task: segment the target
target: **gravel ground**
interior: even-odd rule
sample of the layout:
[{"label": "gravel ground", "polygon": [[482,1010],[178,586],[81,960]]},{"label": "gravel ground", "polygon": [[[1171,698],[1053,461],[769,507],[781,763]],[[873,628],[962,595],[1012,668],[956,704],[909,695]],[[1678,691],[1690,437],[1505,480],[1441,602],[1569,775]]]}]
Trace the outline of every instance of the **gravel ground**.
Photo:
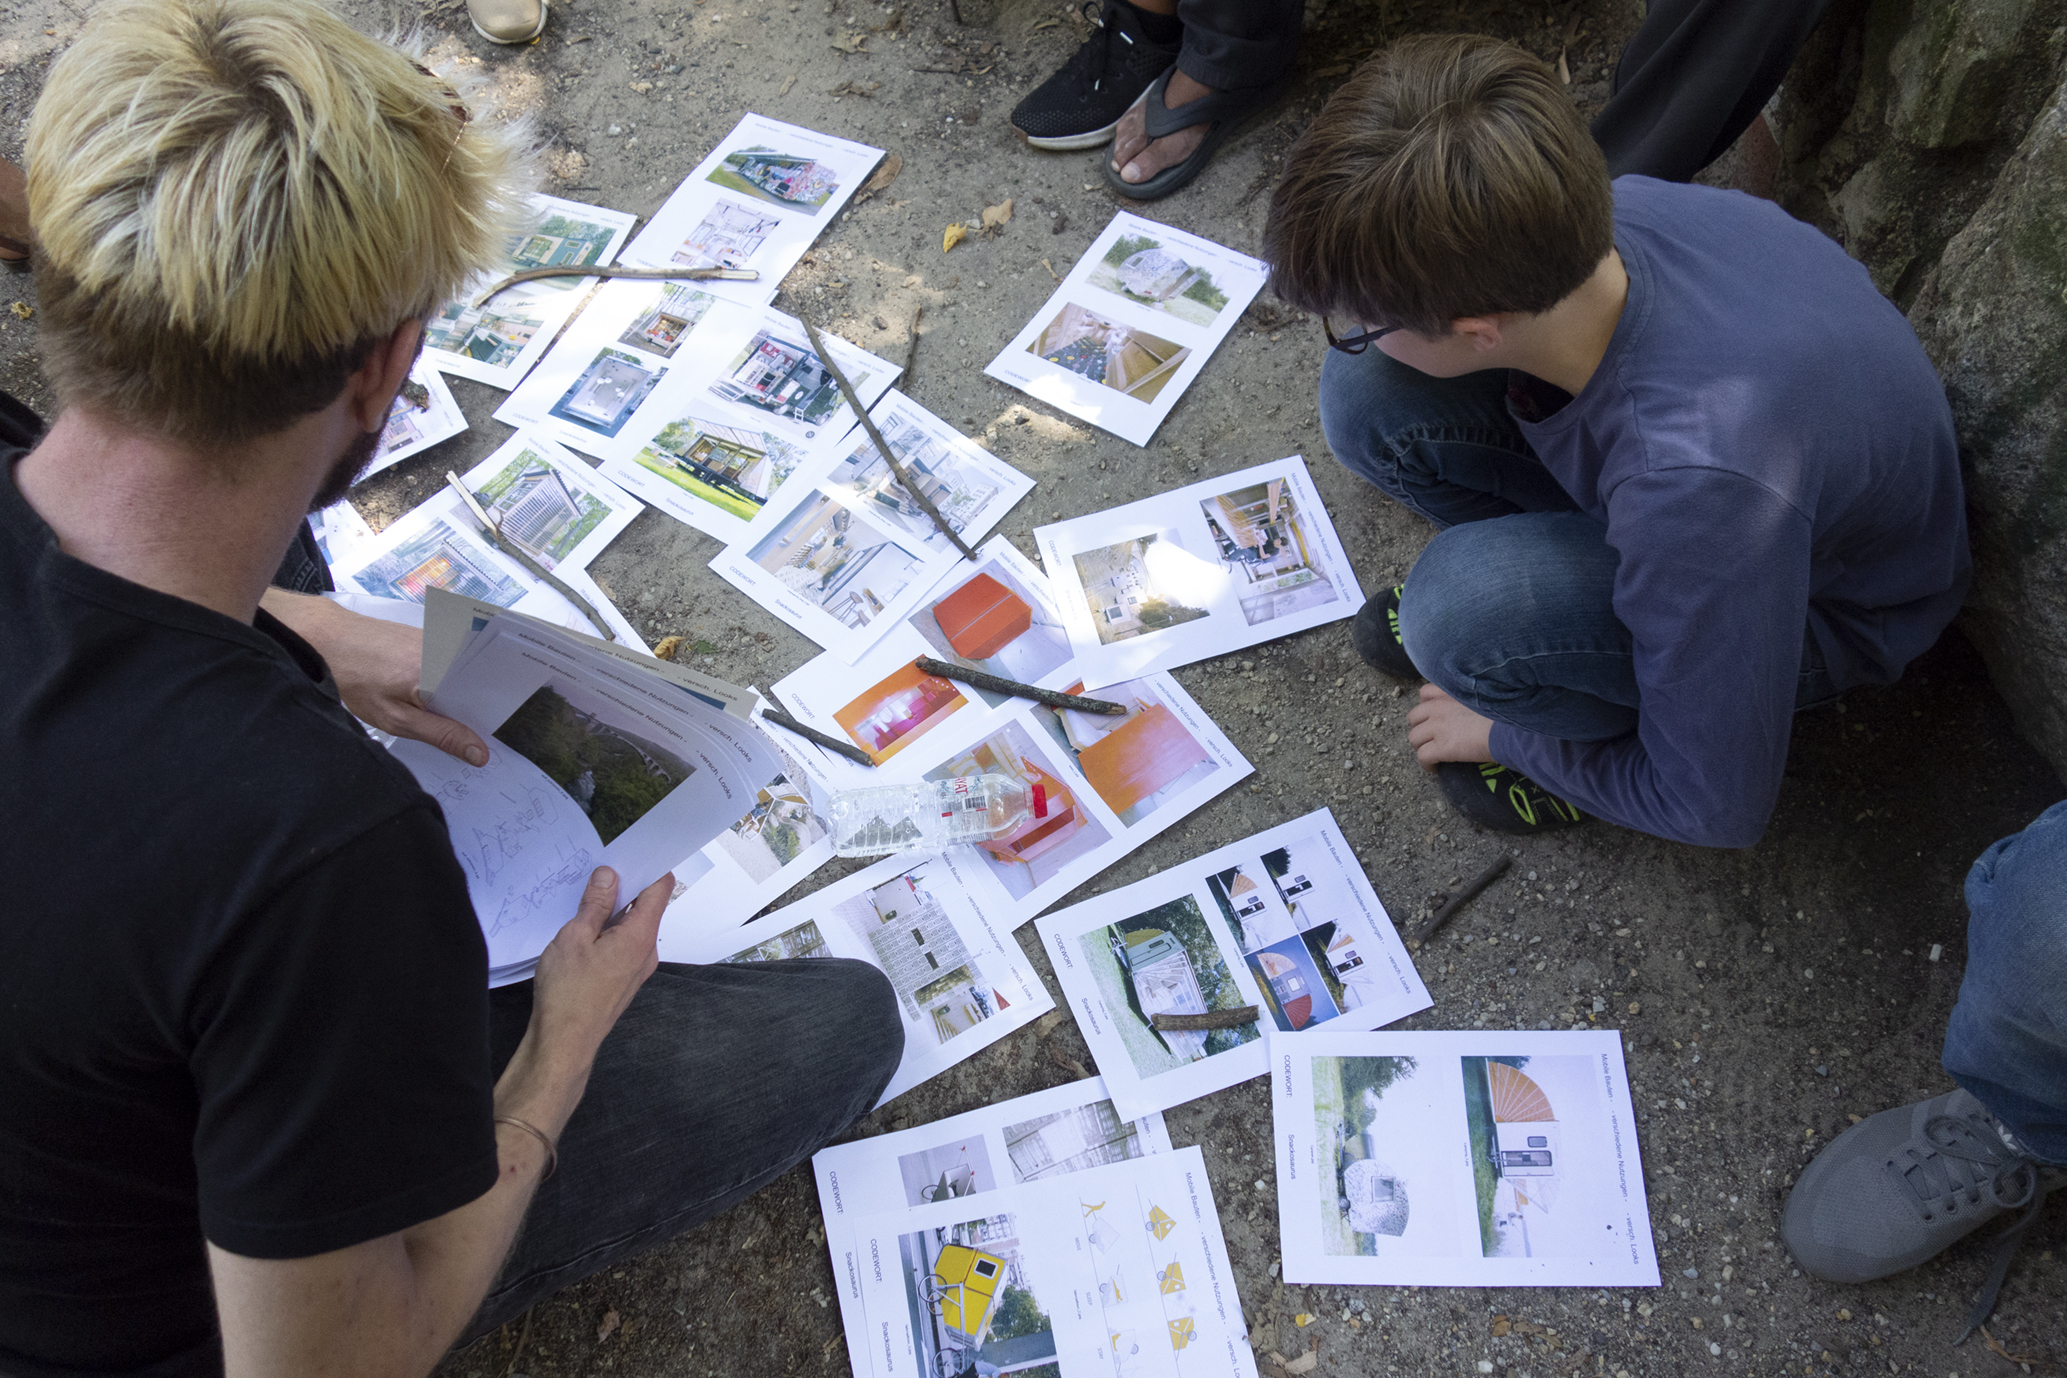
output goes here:
[{"label": "gravel ground", "polygon": [[[1851,1118],[1946,1089],[1937,1048],[1964,962],[1961,880],[1974,855],[2057,799],[2060,782],[2018,739],[1975,654],[1953,633],[1897,686],[1799,717],[1788,779],[1766,839],[1746,851],[1698,851],[1599,824],[1513,847],[1450,814],[1403,748],[1409,693],[1361,668],[1341,623],[1176,674],[1258,767],[1258,774],[1079,892],[1115,887],[1323,804],[1333,806],[1387,904],[1404,921],[1508,846],[1517,866],[1417,957],[1436,1004],[1403,1028],[1615,1026],[1624,1032],[1665,1285],[1661,1290],[1407,1290],[1279,1286],[1268,1104],[1258,1082],[1171,1111],[1174,1141],[1203,1145],[1258,1354],[1318,1348],[1317,1375],[1917,1373],[1940,1378],[2019,1371],[1980,1342],[1949,1348],[1986,1263],[1976,1244],[1881,1284],[1840,1288],[1800,1277],[1776,1237],[1792,1176]],[[1095,431],[980,376],[981,365],[1028,317],[1117,207],[1090,154],[1036,155],[1012,138],[1009,109],[1075,47],[1079,23],[1055,0],[960,0],[963,25],[937,0],[881,7],[858,0],[556,0],[545,38],[517,51],[480,42],[457,3],[345,4],[367,25],[420,22],[439,61],[478,64],[510,108],[529,114],[550,142],[551,191],[649,215],[693,162],[748,109],[880,145],[905,159],[894,185],[830,223],[776,302],[897,359],[915,307],[926,307],[910,392],[1041,482],[1000,528],[1031,556],[1031,528],[1286,453],[1305,453],[1367,590],[1405,573],[1430,531],[1329,462],[1314,407],[1319,322],[1259,301],[1145,450]],[[450,1356],[443,1378],[612,1372],[661,1375],[836,1374],[848,1368],[811,1177],[800,1167],[730,1214],[535,1308],[520,1350],[518,1326]],[[1310,0],[1298,88],[1281,110],[1229,146],[1201,179],[1150,214],[1252,252],[1281,154],[1358,56],[1412,31],[1487,30],[1567,60],[1576,98],[1595,106],[1638,5]],[[648,640],[674,632],[717,647],[704,666],[740,683],[771,683],[815,650],[704,569],[716,544],[659,513],[644,514],[592,570]],[[856,1133],[896,1129],[1070,1080],[1087,1050],[1066,1021],[1044,1037],[1027,1030],[873,1114]],[[2028,1372],[2056,1372],[2067,1351],[2060,1252],[2067,1212],[2042,1220],[2007,1285],[1991,1332]],[[78,29],[86,4],[0,0],[0,153],[15,157],[45,65]],[[364,485],[358,503],[380,527],[502,441],[496,391],[453,382],[475,430]],[[33,321],[0,311],[0,387],[40,402]],[[941,229],[1011,196],[1016,216],[1001,236],[940,253]],[[1021,943],[1052,982],[1031,930]],[[0,289],[35,303],[20,278]]]}]

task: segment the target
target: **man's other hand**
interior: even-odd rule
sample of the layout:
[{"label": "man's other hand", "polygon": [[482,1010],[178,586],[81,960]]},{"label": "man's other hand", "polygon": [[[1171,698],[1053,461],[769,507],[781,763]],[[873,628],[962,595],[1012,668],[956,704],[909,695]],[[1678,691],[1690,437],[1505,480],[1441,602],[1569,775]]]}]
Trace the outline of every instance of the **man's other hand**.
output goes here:
[{"label": "man's other hand", "polygon": [[1420,690],[1420,702],[1410,711],[1408,739],[1422,768],[1432,771],[1442,762],[1486,762],[1493,759],[1490,749],[1491,720],[1465,707],[1433,684],[1424,684]]},{"label": "man's other hand", "polygon": [[346,708],[364,723],[393,735],[423,742],[478,767],[487,764],[488,750],[482,739],[463,724],[430,711],[420,698],[422,632],[416,628],[354,613],[324,598],[269,589],[261,605],[315,647],[330,667]]},{"label": "man's other hand", "polygon": [[[569,1114],[583,1089],[595,1051],[657,964],[657,930],[675,885],[672,873],[665,875],[641,892],[621,917],[617,917],[618,877],[609,867],[594,870],[575,916],[547,946],[539,958],[527,1052],[549,1064],[553,1072],[545,1081],[573,1094],[563,1108]],[[560,1104],[553,1104],[539,1112],[565,1123]]]}]

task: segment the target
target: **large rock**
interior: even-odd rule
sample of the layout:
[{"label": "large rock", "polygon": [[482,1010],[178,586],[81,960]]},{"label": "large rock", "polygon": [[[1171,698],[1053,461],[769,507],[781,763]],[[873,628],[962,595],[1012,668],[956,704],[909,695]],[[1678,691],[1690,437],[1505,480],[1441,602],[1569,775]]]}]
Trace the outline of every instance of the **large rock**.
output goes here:
[{"label": "large rock", "polygon": [[1783,145],[1782,205],[1837,238],[1911,318],[1946,384],[1963,450],[1977,579],[1961,625],[1981,649],[2025,736],[2067,777],[2067,26],[2059,0],[1838,0],[1789,76],[1780,114]]},{"label": "large rock", "polygon": [[1984,203],[1947,246],[1911,309],[1911,318],[1946,383],[1966,463],[1977,578],[1963,618],[2025,734],[2067,776],[2067,81],[2063,81],[1997,177]]}]

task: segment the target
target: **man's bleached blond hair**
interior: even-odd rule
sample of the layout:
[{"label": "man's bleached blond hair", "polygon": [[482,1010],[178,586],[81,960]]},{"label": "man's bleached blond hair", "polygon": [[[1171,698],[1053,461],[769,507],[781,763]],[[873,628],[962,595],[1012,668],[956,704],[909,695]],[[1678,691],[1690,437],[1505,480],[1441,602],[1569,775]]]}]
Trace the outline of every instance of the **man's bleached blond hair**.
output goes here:
[{"label": "man's bleached blond hair", "polygon": [[477,272],[500,260],[507,237],[522,226],[530,175],[521,132],[468,117],[450,85],[420,68],[408,53],[365,36],[313,0],[121,0],[103,7],[51,70],[33,114],[26,155],[45,370],[63,402],[203,448],[230,447],[279,430],[333,401],[374,344],[408,319],[426,317]]}]

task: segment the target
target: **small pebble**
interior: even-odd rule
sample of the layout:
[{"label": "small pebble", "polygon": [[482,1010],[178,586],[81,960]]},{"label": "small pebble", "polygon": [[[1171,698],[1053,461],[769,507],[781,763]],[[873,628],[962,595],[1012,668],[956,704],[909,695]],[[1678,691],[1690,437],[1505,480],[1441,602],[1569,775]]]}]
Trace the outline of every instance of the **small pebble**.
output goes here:
[{"label": "small pebble", "polygon": [[611,136],[617,136],[623,133],[623,128],[620,124],[612,123],[607,126],[606,133]]}]

